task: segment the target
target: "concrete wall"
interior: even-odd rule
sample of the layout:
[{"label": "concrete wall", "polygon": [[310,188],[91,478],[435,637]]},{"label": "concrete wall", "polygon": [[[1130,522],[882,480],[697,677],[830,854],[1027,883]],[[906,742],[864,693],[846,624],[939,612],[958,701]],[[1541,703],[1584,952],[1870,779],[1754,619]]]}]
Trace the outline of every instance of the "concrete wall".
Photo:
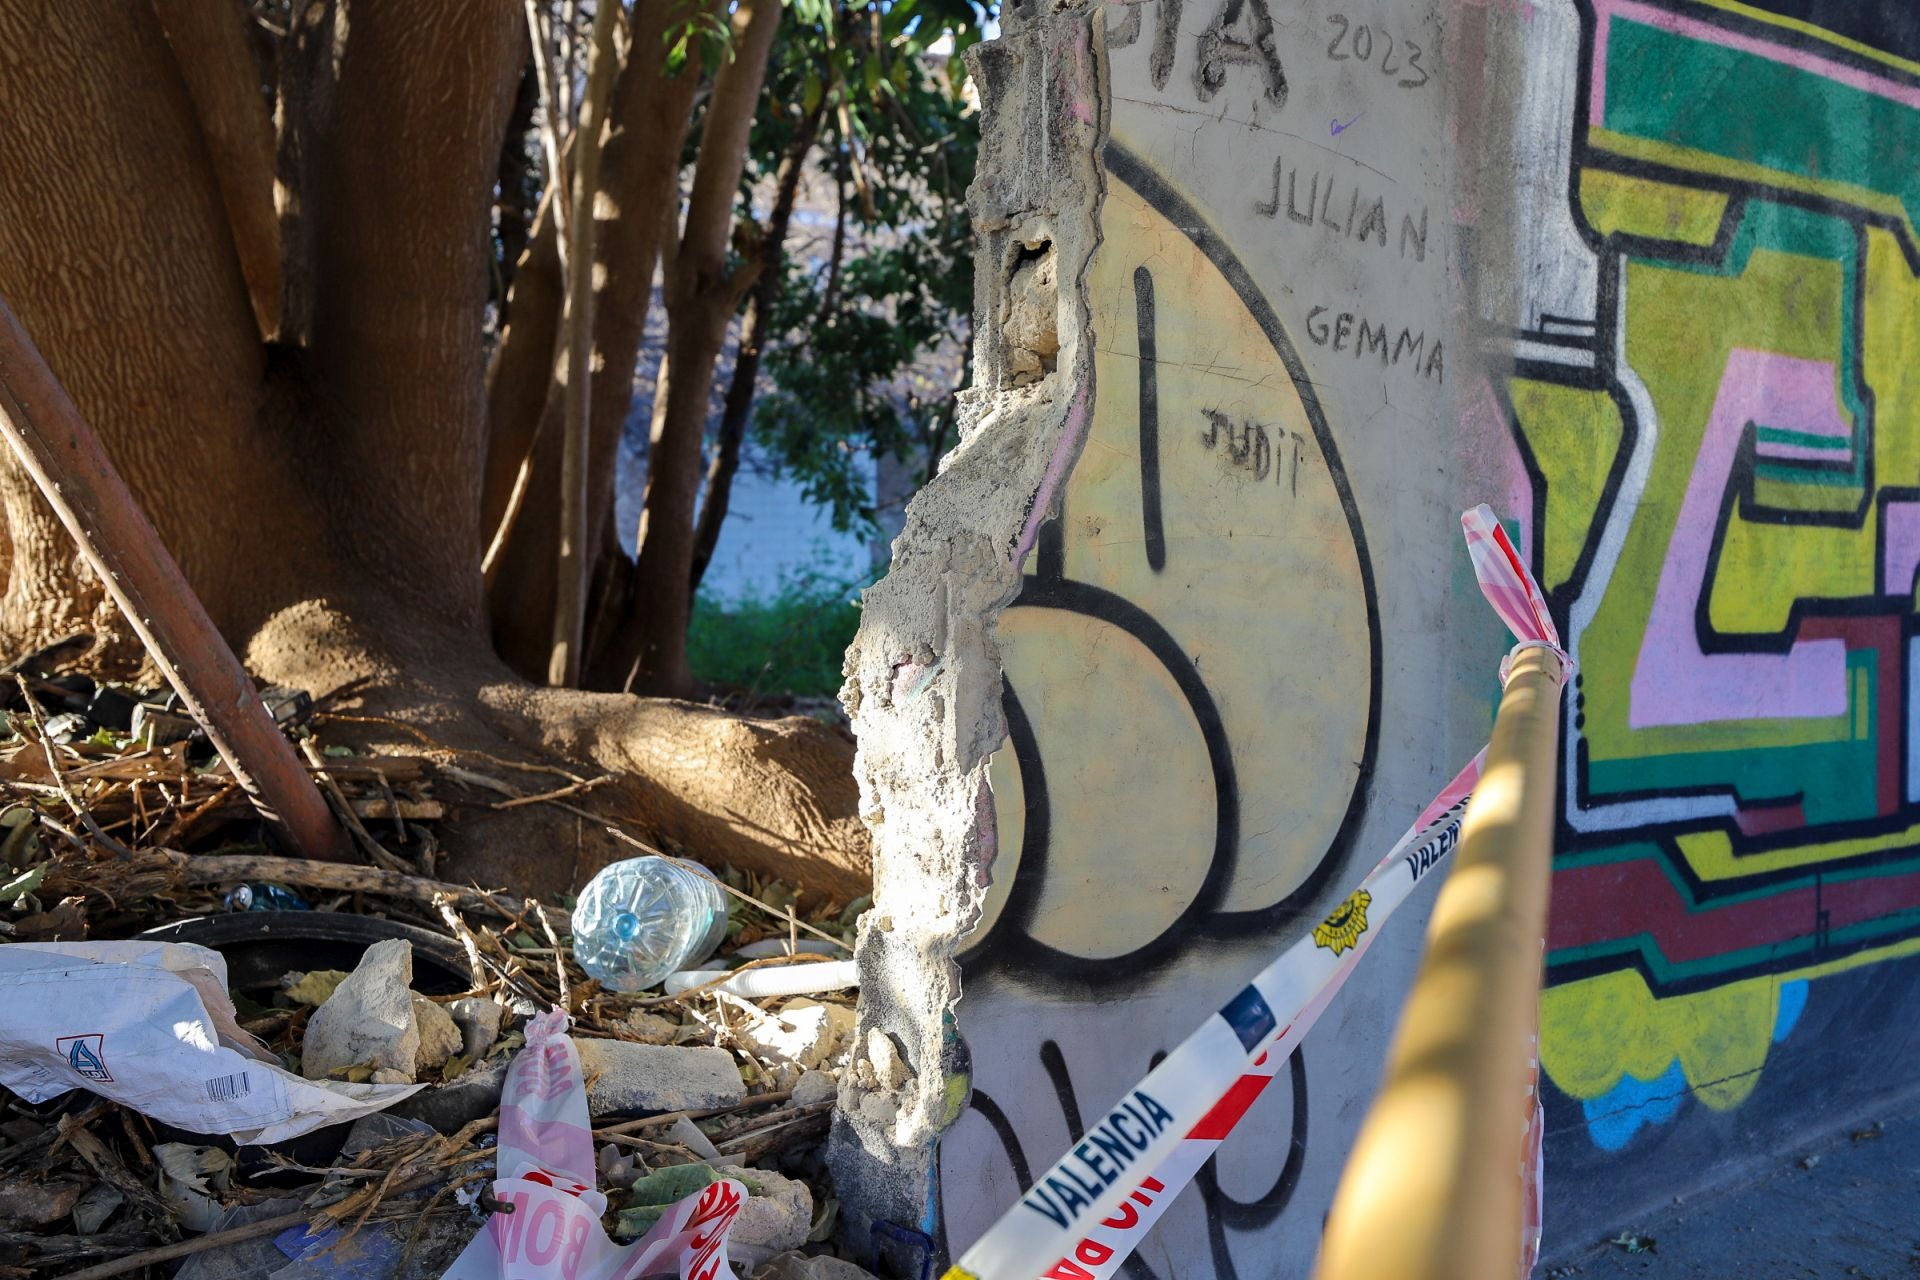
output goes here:
[{"label": "concrete wall", "polygon": [[[1919,768],[1906,753],[1914,575],[1920,560],[1916,243],[1907,213],[1920,105],[1911,20],[1858,21],[1834,39],[1746,4],[1149,0],[1007,12],[1007,35],[975,62],[990,116],[976,212],[980,346],[962,443],[913,506],[850,659],[848,692],[879,855],[876,907],[862,940],[864,1026],[899,1046],[916,1074],[902,1086],[864,1072],[834,1139],[849,1209],[959,1251],[1104,1107],[1276,951],[1324,916],[1486,734],[1503,636],[1473,589],[1456,513],[1485,499],[1511,522],[1583,667],[1569,713],[1541,1044],[1549,1105],[1549,1242],[1578,1240],[1901,1083],[1833,1034],[1895,1018],[1912,976],[1890,962],[1920,946]],[[1130,1268],[1131,1276],[1303,1276],[1415,958],[1426,896],[1395,919],[1354,982]]]}]

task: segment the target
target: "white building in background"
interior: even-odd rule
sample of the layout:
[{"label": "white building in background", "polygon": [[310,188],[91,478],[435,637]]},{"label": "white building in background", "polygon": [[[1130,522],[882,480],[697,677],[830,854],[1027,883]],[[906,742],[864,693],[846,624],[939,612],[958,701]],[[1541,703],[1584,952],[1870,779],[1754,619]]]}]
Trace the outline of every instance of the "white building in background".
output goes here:
[{"label": "white building in background", "polygon": [[[734,478],[728,512],[715,553],[703,580],[702,591],[721,601],[773,596],[785,582],[807,574],[826,582],[866,585],[873,572],[877,549],[865,530],[836,531],[829,510],[809,503],[799,482],[774,475],[770,466],[748,457]],[[620,449],[616,502],[618,526],[626,537],[637,528],[645,482],[645,462],[636,449]],[[863,464],[869,486],[877,484],[876,469],[869,458]],[[890,540],[893,525],[884,519]],[[884,544],[877,553],[884,564]]]}]

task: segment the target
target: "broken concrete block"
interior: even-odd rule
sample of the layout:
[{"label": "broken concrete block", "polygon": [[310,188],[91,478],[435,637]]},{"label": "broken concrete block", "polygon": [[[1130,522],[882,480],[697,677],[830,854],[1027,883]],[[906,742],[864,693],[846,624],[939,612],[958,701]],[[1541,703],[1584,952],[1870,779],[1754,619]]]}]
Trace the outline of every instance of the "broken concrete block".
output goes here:
[{"label": "broken concrete block", "polygon": [[415,1019],[419,1032],[419,1044],[414,1067],[415,1079],[422,1079],[445,1064],[454,1054],[462,1050],[463,1034],[448,1011],[438,1004],[417,993],[411,993],[411,999]]},{"label": "broken concrete block", "polygon": [[899,1115],[900,1103],[897,1095],[885,1092],[867,1092],[859,1096],[856,1114],[864,1121],[877,1127],[891,1127]]},{"label": "broken concrete block", "polygon": [[370,946],[352,973],[314,1013],[306,1028],[302,1051],[301,1072],[309,1079],[319,1079],[354,1066],[365,1065],[399,1074],[403,1083],[412,1083],[421,1040],[413,1009],[411,944],[403,939],[389,939]]},{"label": "broken concrete block", "polygon": [[492,999],[468,997],[444,1006],[461,1033],[460,1053],[469,1058],[478,1059],[498,1038],[506,1010],[502,1005]]},{"label": "broken concrete block", "polygon": [[792,1088],[790,1101],[796,1106],[813,1104],[837,1098],[839,1086],[838,1081],[833,1075],[824,1071],[806,1070]]},{"label": "broken concrete block", "polygon": [[735,1255],[752,1265],[777,1253],[803,1245],[812,1227],[813,1199],[806,1184],[763,1169],[717,1165],[716,1172],[723,1176],[737,1179],[748,1187],[750,1194],[733,1223],[728,1243]]},{"label": "broken concrete block", "polygon": [[589,1109],[593,1116],[634,1112],[657,1112],[730,1105],[745,1099],[746,1085],[731,1054],[714,1047],[651,1045],[605,1040],[578,1040],[577,1045],[588,1086]]},{"label": "broken concrete block", "polygon": [[844,1040],[854,1029],[855,1016],[853,1011],[837,1005],[826,1005],[801,997],[791,1001],[777,1013],[764,1013],[741,1030],[742,1041],[757,1055],[778,1062],[789,1062],[805,1068],[816,1068],[832,1058]]},{"label": "broken concrete block", "polygon": [[914,1074],[905,1062],[892,1038],[878,1028],[873,1028],[868,1032],[867,1051],[877,1087],[890,1091],[898,1091],[914,1078]]}]

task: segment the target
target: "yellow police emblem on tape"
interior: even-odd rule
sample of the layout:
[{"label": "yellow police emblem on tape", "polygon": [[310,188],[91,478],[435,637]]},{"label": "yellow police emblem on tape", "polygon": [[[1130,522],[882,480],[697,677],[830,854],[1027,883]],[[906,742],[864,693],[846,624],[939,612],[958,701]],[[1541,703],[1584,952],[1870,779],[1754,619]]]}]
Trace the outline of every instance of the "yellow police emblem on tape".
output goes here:
[{"label": "yellow police emblem on tape", "polygon": [[1332,951],[1336,956],[1356,946],[1368,927],[1366,911],[1371,902],[1371,895],[1364,889],[1357,889],[1321,923],[1312,932],[1313,941],[1320,947]]}]

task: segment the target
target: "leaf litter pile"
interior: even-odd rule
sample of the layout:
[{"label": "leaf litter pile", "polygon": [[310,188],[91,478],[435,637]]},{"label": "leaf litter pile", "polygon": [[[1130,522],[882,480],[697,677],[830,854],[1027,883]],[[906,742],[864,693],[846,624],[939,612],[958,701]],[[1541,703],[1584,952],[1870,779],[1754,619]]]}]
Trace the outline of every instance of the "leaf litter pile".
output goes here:
[{"label": "leaf litter pile", "polygon": [[[0,1277],[144,1275],[193,1279],[437,1276],[489,1214],[500,1086],[527,1017],[557,1005],[569,1012],[587,1081],[608,1229],[615,1239],[638,1238],[670,1204],[724,1175],[742,1179],[752,1194],[734,1229],[734,1260],[763,1280],[856,1280],[865,1273],[832,1253],[837,1209],[821,1154],[841,1074],[857,1064],[852,991],[748,1000],[708,985],[677,994],[608,992],[577,966],[569,946],[570,902],[545,902],[440,878],[435,828],[468,807],[556,804],[647,852],[657,852],[591,809],[600,780],[447,747],[396,721],[421,744],[416,756],[364,755],[352,746],[359,717],[291,689],[262,692],[353,839],[357,865],[276,857],[235,778],[170,697],[45,672],[41,654],[6,668],[0,691],[0,945],[131,938],[171,925],[170,942],[277,932],[354,940],[341,967],[305,963],[325,947],[263,953],[245,982],[228,954],[238,1025],[308,1079],[428,1085],[388,1110],[267,1148],[175,1129],[81,1089],[35,1105],[0,1087]],[[720,870],[732,906],[726,943],[702,968],[750,968],[848,958],[860,902],[810,911],[787,885]],[[375,981],[351,982],[355,952],[393,932],[367,953],[411,966],[412,1038],[359,1059],[354,1026],[327,1034],[327,1004]],[[699,1066],[702,1094],[674,1083],[680,1060]]]}]

